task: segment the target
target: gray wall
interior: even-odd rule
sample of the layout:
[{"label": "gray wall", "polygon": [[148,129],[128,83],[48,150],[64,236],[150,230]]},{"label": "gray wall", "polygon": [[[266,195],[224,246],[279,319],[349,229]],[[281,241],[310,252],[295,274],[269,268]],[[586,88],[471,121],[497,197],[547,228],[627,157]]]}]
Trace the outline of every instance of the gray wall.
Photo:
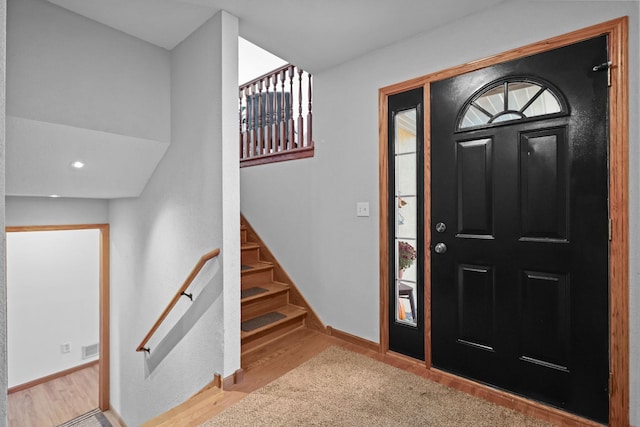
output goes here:
[{"label": "gray wall", "polygon": [[5,203],[4,199],[5,193],[5,134],[6,100],[5,92],[6,84],[6,0],[0,0],[0,226],[3,231],[0,234],[0,270],[3,274],[0,277],[0,391],[0,426],[5,426],[7,421],[7,410],[6,412],[8,378],[7,371],[8,366],[7,361],[6,306],[6,286],[5,261]]},{"label": "gray wall", "polygon": [[[138,425],[182,402],[213,380],[213,374],[231,375],[240,366],[239,343],[239,226],[234,225],[239,221],[237,126],[237,49],[238,23],[236,18],[222,11],[203,25],[171,52],[171,144],[140,198],[110,201],[109,221],[111,225],[111,356],[111,403],[129,426]],[[202,255],[217,247],[222,248],[221,271],[213,279],[215,297],[210,307],[192,328],[183,332],[184,338],[171,349],[163,360],[151,369],[149,364],[164,334],[152,338],[150,355],[134,352],[137,346]],[[227,171],[224,161],[234,166],[236,171]],[[236,114],[222,113],[229,108]]]},{"label": "gray wall", "polygon": [[[638,128],[639,102],[638,71],[639,67],[638,2],[624,1],[516,1],[504,3],[478,14],[470,16],[314,75],[314,136],[317,154],[311,159],[241,169],[241,209],[282,263],[324,323],[372,341],[379,342],[379,305],[378,88],[434,72],[626,15],[630,16],[630,170],[631,312],[630,323],[631,345],[631,417],[633,425],[640,425],[640,293],[640,264],[638,240],[640,208],[640,170],[638,163],[640,136]],[[356,204],[360,201],[370,201],[371,218],[356,218]]]},{"label": "gray wall", "polygon": [[8,196],[5,200],[6,206],[6,226],[31,226],[83,224],[103,224],[108,223],[108,200],[88,199],[46,198],[32,197],[12,197]]},{"label": "gray wall", "polygon": [[7,114],[18,117],[158,141],[168,142],[170,133],[169,53],[165,50],[68,11],[44,0],[9,0],[8,17],[7,75],[11,78],[7,90]]}]

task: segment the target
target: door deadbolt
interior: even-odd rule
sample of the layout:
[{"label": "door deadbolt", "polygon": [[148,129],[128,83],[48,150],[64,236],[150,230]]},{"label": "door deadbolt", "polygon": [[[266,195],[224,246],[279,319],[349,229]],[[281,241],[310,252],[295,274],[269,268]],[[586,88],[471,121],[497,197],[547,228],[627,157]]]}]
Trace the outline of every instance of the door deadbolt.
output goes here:
[{"label": "door deadbolt", "polygon": [[444,233],[446,230],[446,225],[442,222],[438,222],[440,223],[437,223],[435,228],[438,233]]}]

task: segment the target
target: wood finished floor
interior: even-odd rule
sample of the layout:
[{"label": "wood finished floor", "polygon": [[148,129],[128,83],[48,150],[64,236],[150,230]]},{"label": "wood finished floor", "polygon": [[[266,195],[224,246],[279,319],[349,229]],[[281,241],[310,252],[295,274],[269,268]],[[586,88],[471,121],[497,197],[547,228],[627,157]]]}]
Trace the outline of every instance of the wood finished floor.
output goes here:
[{"label": "wood finished floor", "polygon": [[[94,409],[98,406],[98,364],[89,367],[39,385],[17,392],[8,395],[7,409],[8,427],[53,427],[77,417]],[[113,415],[107,412],[106,415],[114,427],[120,426]]]}]

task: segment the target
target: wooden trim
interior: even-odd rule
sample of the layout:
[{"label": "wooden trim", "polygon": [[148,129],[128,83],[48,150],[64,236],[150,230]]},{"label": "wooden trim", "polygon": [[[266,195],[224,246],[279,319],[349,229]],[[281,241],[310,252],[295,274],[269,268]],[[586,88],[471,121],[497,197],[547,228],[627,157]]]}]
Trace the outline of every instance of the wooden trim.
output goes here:
[{"label": "wooden trim", "polygon": [[210,387],[216,387],[221,390],[225,390],[236,384],[240,384],[244,378],[244,369],[240,368],[226,378],[222,378],[222,375],[216,373],[213,377],[213,381],[202,390],[204,390]]},{"label": "wooden trim", "polygon": [[100,225],[100,282],[99,286],[100,300],[99,314],[100,318],[100,338],[99,355],[101,362],[99,366],[99,388],[98,405],[101,411],[107,411],[110,407],[110,227],[108,224]]},{"label": "wooden trim", "polygon": [[224,390],[228,389],[234,385],[237,384],[241,383],[244,378],[244,371],[241,367],[240,369],[236,370],[233,374],[227,377],[222,380],[222,385],[221,389]]},{"label": "wooden trim", "polygon": [[314,157],[314,145],[313,145],[300,148],[273,153],[252,157],[250,157],[240,160],[240,167],[246,167],[292,160]]},{"label": "wooden trim", "polygon": [[136,349],[137,353],[145,350],[144,346],[154,334],[186,290],[191,284],[202,268],[208,261],[216,257],[220,254],[220,249],[217,248],[202,255],[190,273],[169,303]]},{"label": "wooden trim", "polygon": [[423,195],[424,205],[424,247],[424,268],[423,284],[424,318],[424,359],[425,366],[430,367],[432,362],[431,355],[431,279],[431,191],[431,141],[430,137],[431,126],[430,115],[431,107],[430,85],[425,83],[424,88],[424,134],[423,138],[424,144],[424,191]]},{"label": "wooden trim", "polygon": [[99,272],[99,312],[100,319],[99,332],[100,336],[99,355],[99,388],[98,400],[99,408],[103,411],[110,409],[110,273],[110,236],[109,232],[110,228],[109,224],[103,224],[97,223],[95,224],[42,225],[40,226],[9,226],[5,228],[5,232],[24,232],[59,231],[97,229],[100,231],[99,256],[100,261]]},{"label": "wooden trim", "polygon": [[[609,259],[610,265],[610,369],[611,373],[609,407],[609,426],[629,427],[629,301],[629,258],[628,157],[629,135],[628,100],[628,16],[613,20],[458,66],[379,89],[380,197],[380,261],[389,259],[388,236],[386,229],[388,217],[386,202],[388,190],[386,183],[388,163],[385,144],[388,136],[386,119],[388,96],[424,85],[426,101],[430,83],[504,62],[562,47],[605,34],[609,36],[610,59],[613,63],[611,70],[610,111],[609,207],[612,224],[612,236]],[[530,402],[505,392],[499,403],[515,409],[536,407],[537,416],[549,416],[566,425],[596,425],[573,415],[535,402],[523,406],[522,401]],[[380,262],[380,292],[381,308],[380,324],[382,351],[388,351],[388,273],[386,263]],[[450,382],[463,384],[470,392],[485,395],[488,387],[447,374],[439,372],[439,376]],[[425,339],[430,343],[430,299],[425,297]],[[430,260],[426,254],[425,263],[425,296],[430,285]],[[429,147],[430,116],[425,113],[425,143]],[[430,222],[428,196],[425,192],[425,221]],[[425,343],[426,359],[430,361],[430,347]],[[429,240],[429,233],[425,230],[425,239]],[[438,372],[431,369],[427,363],[428,372]],[[425,112],[429,105],[425,101]],[[425,153],[425,163],[429,159]]]},{"label": "wooden trim", "polygon": [[394,92],[386,92],[381,89],[378,94],[379,112],[379,208],[379,254],[380,260],[379,264],[380,284],[380,323],[379,327],[380,333],[380,351],[384,353],[389,350],[389,263],[386,261],[390,258],[389,235],[389,215],[388,202],[389,192],[388,173],[389,169],[388,148],[388,97]]},{"label": "wooden trim", "polygon": [[629,420],[629,289],[629,207],[628,194],[629,190],[628,175],[629,124],[628,109],[628,17],[609,22],[608,26],[610,59],[613,63],[611,70],[610,113],[609,206],[612,223],[612,236],[610,244],[610,368],[610,401],[609,422],[611,426],[629,426]]},{"label": "wooden trim", "polygon": [[31,226],[8,226],[5,228],[6,232],[31,232],[54,231],[82,230],[91,229],[97,229],[101,230],[106,227],[107,229],[109,226],[109,224],[72,224],[68,225],[53,225]]},{"label": "wooden trim", "polygon": [[247,237],[248,241],[256,243],[260,245],[260,256],[262,260],[273,264],[273,270],[274,280],[287,284],[289,287],[289,293],[290,303],[307,309],[306,320],[306,324],[308,328],[325,333],[325,326],[317,314],[310,305],[294,282],[267,246],[244,216],[241,214],[241,224],[246,226]]},{"label": "wooden trim", "polygon": [[65,370],[48,375],[44,377],[40,378],[12,387],[8,389],[7,393],[10,394],[24,390],[59,378],[81,370],[95,365],[99,363],[99,360],[95,360],[90,362],[79,365]]},{"label": "wooden trim", "polygon": [[223,380],[221,374],[217,373],[215,373],[214,376],[214,378],[211,384],[209,385],[211,386],[222,389],[223,384]]},{"label": "wooden trim", "polygon": [[330,326],[327,326],[326,331],[328,335],[342,340],[376,352],[379,353],[381,352],[381,348],[380,344],[374,342],[348,333],[334,328]]}]

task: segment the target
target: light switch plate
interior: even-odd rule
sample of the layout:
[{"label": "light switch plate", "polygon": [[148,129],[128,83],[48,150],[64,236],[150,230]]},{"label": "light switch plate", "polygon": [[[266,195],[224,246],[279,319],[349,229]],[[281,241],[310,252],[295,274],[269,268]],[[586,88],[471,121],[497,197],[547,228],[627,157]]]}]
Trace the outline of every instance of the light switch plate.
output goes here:
[{"label": "light switch plate", "polygon": [[357,216],[360,217],[369,217],[369,202],[358,202],[357,205]]}]

